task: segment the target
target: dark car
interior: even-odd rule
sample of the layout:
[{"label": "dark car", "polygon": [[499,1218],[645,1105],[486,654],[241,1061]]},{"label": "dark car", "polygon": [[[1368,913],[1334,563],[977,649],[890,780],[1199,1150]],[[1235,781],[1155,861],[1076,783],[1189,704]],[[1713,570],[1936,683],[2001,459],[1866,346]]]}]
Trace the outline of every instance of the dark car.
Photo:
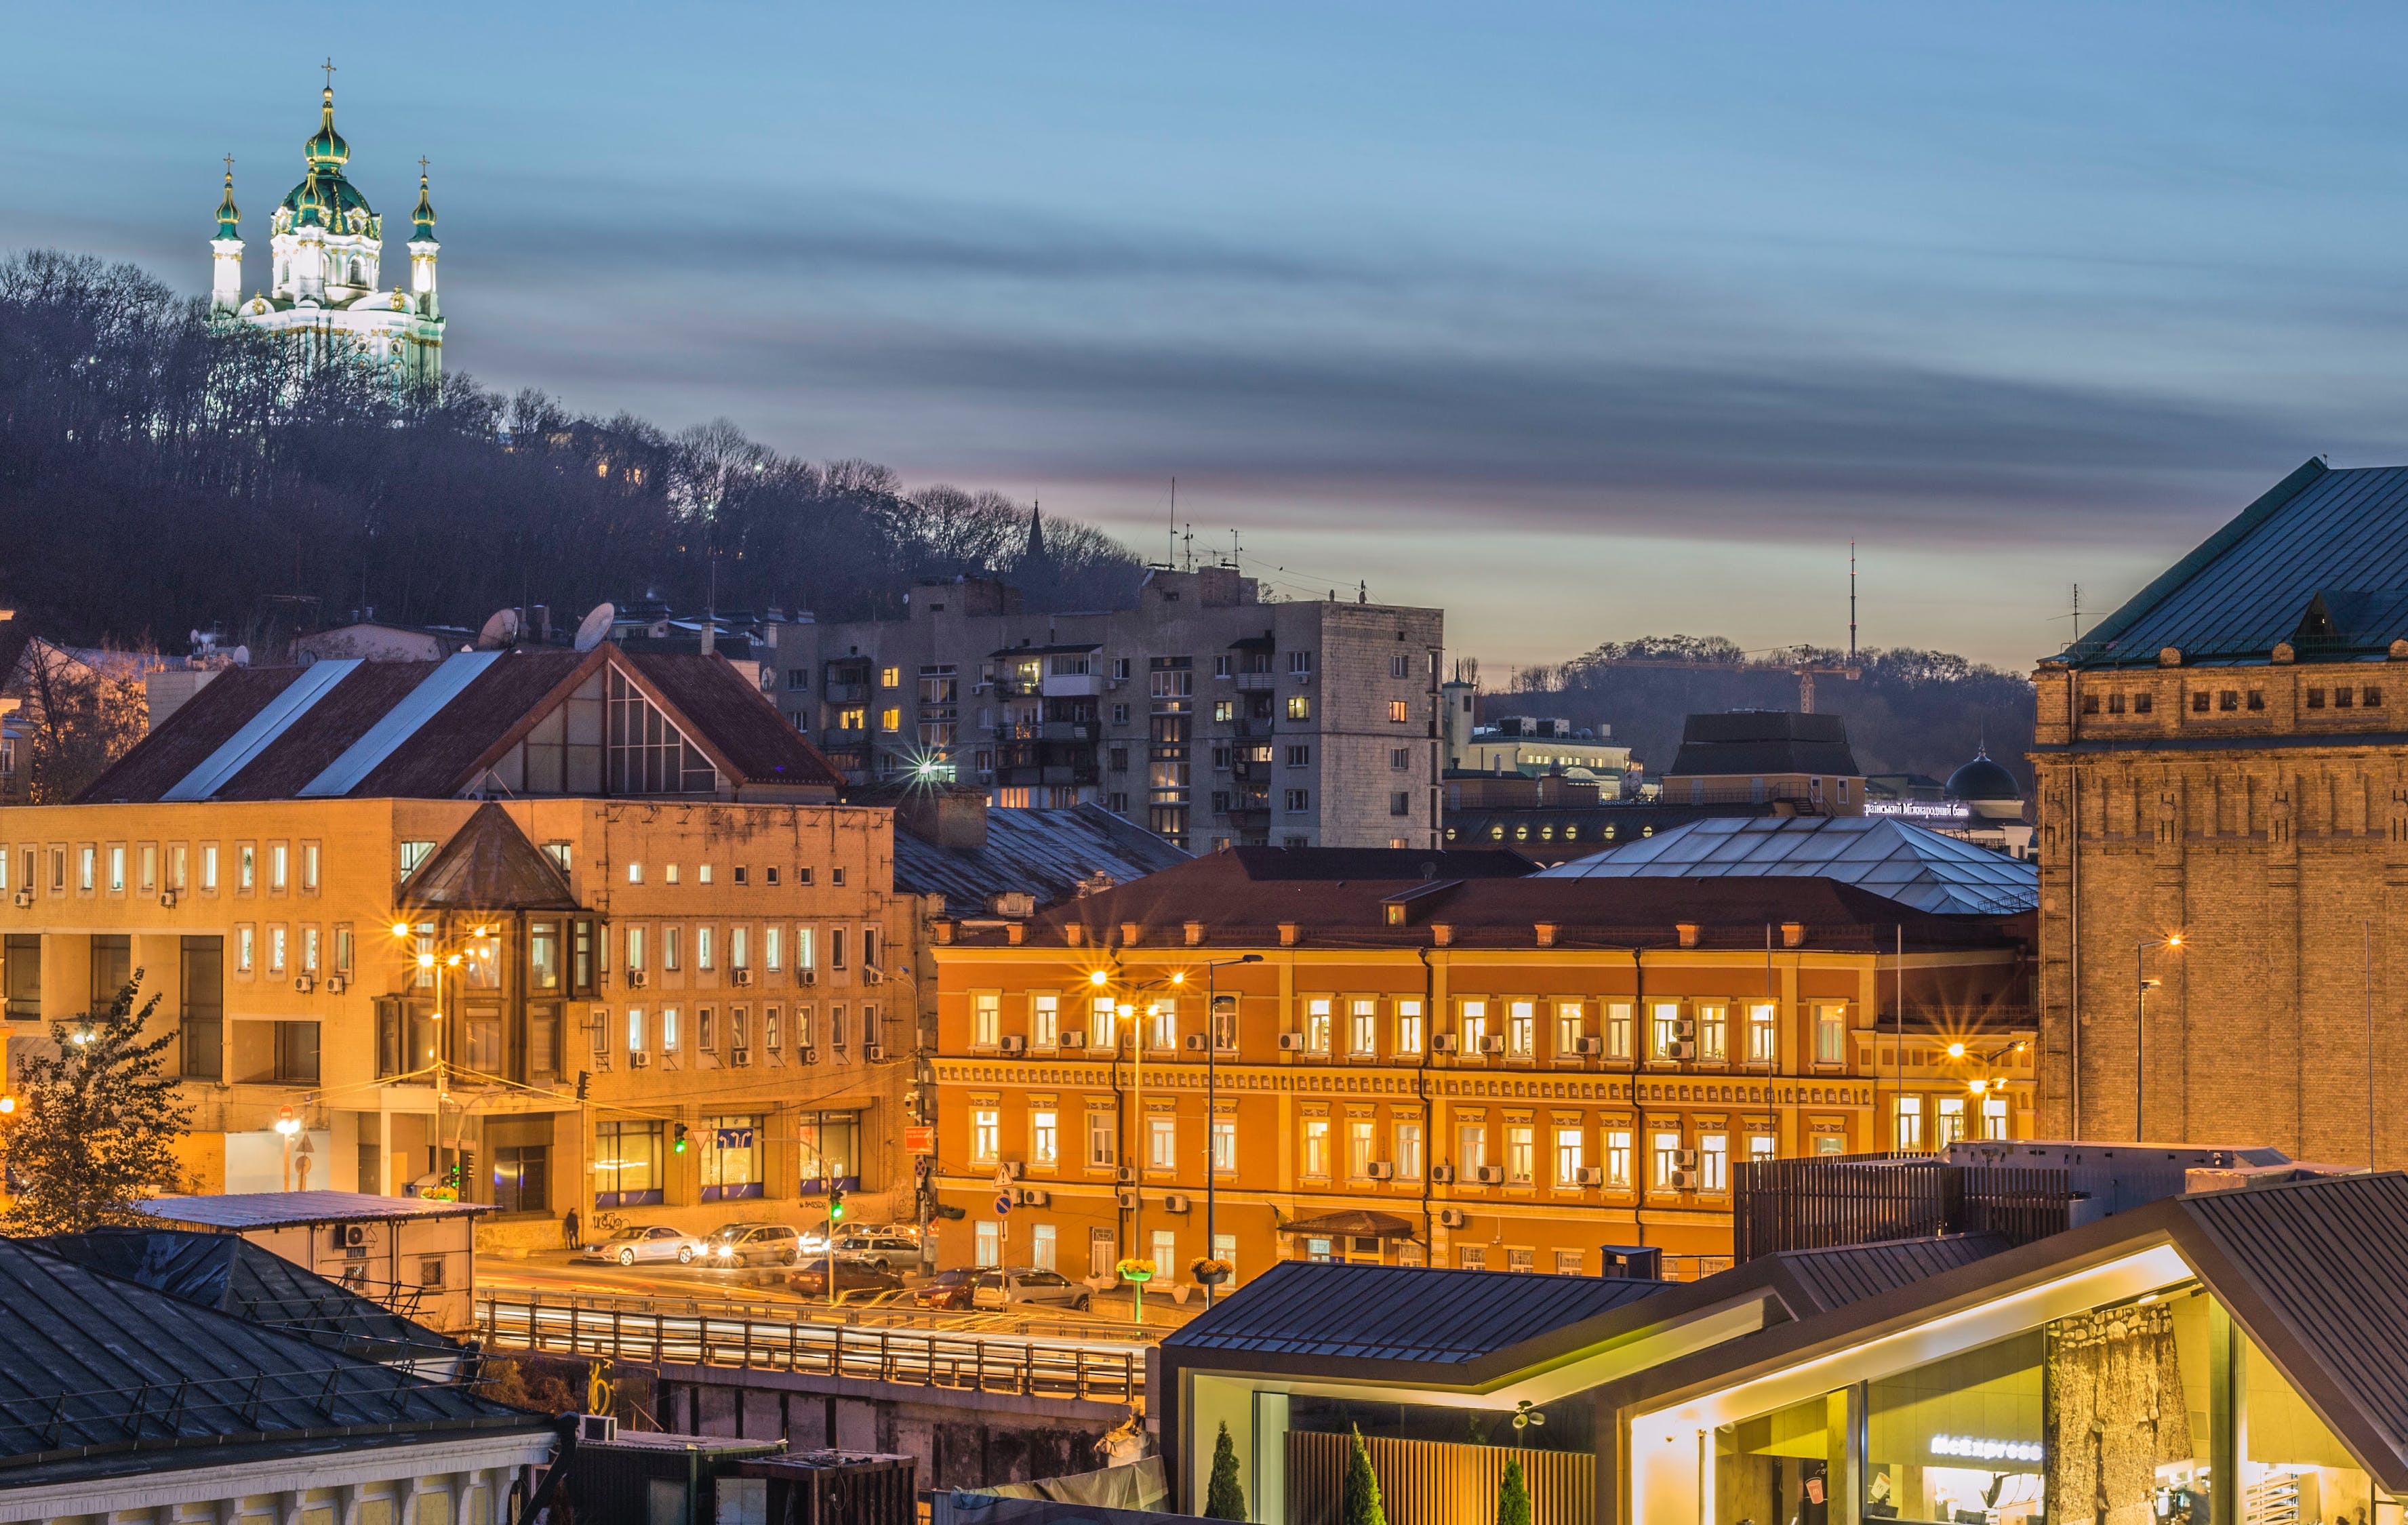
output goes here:
[{"label": "dark car", "polygon": [[956,1268],[942,1271],[913,1290],[910,1301],[916,1305],[942,1309],[968,1309],[973,1305],[972,1295],[981,1272],[970,1268]]},{"label": "dark car", "polygon": [[[900,1275],[862,1262],[839,1259],[835,1264],[836,1289],[839,1299],[858,1291],[884,1291],[902,1289],[904,1282]],[[786,1274],[785,1284],[789,1290],[803,1296],[826,1297],[828,1264],[824,1261],[809,1261]]]}]

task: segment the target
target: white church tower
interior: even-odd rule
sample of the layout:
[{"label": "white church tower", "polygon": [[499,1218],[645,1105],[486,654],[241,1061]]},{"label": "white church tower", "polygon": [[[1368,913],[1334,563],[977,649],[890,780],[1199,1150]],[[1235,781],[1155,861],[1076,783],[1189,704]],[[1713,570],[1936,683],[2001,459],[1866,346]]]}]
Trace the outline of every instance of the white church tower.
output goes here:
[{"label": "white church tower", "polygon": [[398,391],[433,384],[440,379],[443,321],[437,298],[435,220],[423,162],[408,250],[410,287],[380,290],[381,220],[346,176],[351,150],[335,127],[330,64],[329,82],[322,93],[321,126],[305,145],[306,176],[280,203],[271,219],[272,276],[267,292],[244,298],[241,292],[241,241],[229,160],[213,252],[212,310],[301,342],[320,360],[346,355],[385,371]]}]

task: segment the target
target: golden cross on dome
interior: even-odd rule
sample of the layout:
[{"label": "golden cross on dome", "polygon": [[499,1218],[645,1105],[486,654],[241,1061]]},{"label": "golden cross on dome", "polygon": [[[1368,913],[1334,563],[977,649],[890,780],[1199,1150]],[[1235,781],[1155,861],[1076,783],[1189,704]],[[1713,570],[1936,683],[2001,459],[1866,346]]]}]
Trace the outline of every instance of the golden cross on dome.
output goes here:
[{"label": "golden cross on dome", "polygon": [[230,178],[233,164],[235,161],[234,156],[229,153],[223,157],[227,174]]},{"label": "golden cross on dome", "polygon": [[425,156],[423,156],[419,162],[421,164],[423,179],[426,178],[426,173],[429,161]]},{"label": "golden cross on dome", "polygon": [[337,66],[333,64],[330,56],[322,66],[327,77],[326,88],[331,89],[332,76],[337,70]]}]

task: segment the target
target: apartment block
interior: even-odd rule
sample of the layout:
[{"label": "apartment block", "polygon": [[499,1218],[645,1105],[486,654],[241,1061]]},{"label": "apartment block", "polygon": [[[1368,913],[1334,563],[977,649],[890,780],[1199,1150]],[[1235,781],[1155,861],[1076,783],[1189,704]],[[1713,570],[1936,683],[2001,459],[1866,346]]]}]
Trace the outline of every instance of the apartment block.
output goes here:
[{"label": "apartment block", "polygon": [[1438,679],[1443,636],[1441,611],[1354,603],[1263,600],[1256,581],[1225,567],[1150,572],[1132,609],[1090,613],[1024,613],[1014,590],[992,580],[964,579],[914,589],[905,620],[770,625],[770,690],[781,712],[855,784],[911,775],[984,787],[1000,807],[1100,805],[1193,851],[1231,845],[1431,847],[1438,841],[1440,752]]}]

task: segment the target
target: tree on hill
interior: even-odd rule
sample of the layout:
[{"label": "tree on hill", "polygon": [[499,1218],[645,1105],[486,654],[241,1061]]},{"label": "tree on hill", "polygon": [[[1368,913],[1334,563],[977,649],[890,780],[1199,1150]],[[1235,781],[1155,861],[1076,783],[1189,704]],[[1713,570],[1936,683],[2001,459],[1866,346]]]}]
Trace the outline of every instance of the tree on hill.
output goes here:
[{"label": "tree on hill", "polygon": [[1351,1451],[1343,1479],[1340,1525],[1385,1525],[1381,1491],[1358,1425],[1352,1432]]},{"label": "tree on hill", "polygon": [[143,1221],[132,1205],[148,1195],[194,1190],[175,1152],[191,1119],[175,1096],[176,1078],[166,1074],[161,1057],[178,1036],[172,1026],[150,1036],[145,1030],[159,1003],[156,995],[136,1008],[138,970],[105,1012],[50,1023],[54,1053],[30,1052],[16,1063],[18,1106],[5,1131],[5,1155],[15,1203],[1,1222],[11,1234],[76,1233],[105,1225]]},{"label": "tree on hill", "polygon": [[1225,1520],[1245,1520],[1248,1517],[1234,1445],[1226,1422],[1219,1425],[1202,1518]]}]

